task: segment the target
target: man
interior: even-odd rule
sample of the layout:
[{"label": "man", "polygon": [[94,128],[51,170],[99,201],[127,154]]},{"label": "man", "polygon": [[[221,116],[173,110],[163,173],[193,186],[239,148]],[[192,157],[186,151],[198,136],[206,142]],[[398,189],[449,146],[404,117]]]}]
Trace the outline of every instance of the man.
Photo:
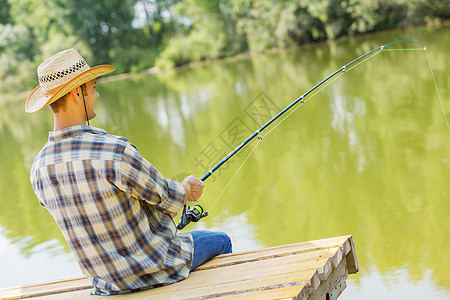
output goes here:
[{"label": "man", "polygon": [[106,64],[90,68],[76,50],[68,49],[53,56],[42,63],[38,69],[39,84],[28,97],[25,106],[26,112],[33,113],[48,105],[54,114],[54,131],[50,132],[48,141],[35,159],[31,169],[30,181],[40,203],[51,213],[75,256],[83,273],[88,276],[94,287],[91,294],[108,295],[129,292],[177,282],[187,277],[190,271],[218,254],[231,252],[231,241],[225,233],[206,231],[196,231],[178,234],[172,217],[188,201],[196,201],[202,194],[205,183],[192,175],[185,178],[181,183],[165,178],[154,166],[150,164],[126,138],[112,135],[101,129],[89,126],[89,120],[96,116],[94,105],[99,95],[95,90],[95,78],[113,71],[114,67]]}]

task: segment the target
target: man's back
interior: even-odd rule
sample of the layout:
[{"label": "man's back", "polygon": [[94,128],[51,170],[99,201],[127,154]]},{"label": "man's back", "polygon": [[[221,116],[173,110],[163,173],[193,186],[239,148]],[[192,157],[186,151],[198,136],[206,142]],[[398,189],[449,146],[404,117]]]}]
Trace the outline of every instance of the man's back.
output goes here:
[{"label": "man's back", "polygon": [[31,183],[40,203],[47,208],[55,219],[84,273],[90,277],[96,294],[106,294],[143,288],[148,288],[154,285],[172,283],[187,277],[192,259],[192,245],[191,236],[187,234],[176,234],[175,224],[169,214],[178,211],[183,204],[185,191],[179,183],[164,178],[125,138],[109,135],[103,130],[83,125],[78,125],[50,133],[49,141],[44,147],[34,161],[31,172]]}]

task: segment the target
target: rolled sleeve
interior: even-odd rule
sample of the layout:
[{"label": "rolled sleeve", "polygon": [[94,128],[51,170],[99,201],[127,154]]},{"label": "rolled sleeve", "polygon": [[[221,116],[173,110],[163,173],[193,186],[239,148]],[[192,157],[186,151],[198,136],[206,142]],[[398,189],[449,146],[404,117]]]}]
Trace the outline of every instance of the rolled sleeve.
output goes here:
[{"label": "rolled sleeve", "polygon": [[168,190],[168,197],[167,197],[158,205],[162,210],[174,213],[181,209],[184,203],[184,200],[186,192],[182,185],[178,182],[173,180],[167,179],[166,179]]},{"label": "rolled sleeve", "polygon": [[134,197],[144,201],[159,208],[167,213],[176,213],[183,205],[186,192],[180,183],[166,178],[150,163],[142,156],[134,146],[130,144],[125,149],[121,167],[121,185],[124,191],[130,194]]}]

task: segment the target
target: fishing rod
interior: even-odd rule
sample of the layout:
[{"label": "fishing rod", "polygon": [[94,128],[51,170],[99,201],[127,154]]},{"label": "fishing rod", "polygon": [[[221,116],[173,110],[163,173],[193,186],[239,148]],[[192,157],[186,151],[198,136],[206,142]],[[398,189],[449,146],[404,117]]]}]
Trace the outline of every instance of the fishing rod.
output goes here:
[{"label": "fishing rod", "polygon": [[[417,44],[423,47],[423,50],[426,50],[426,46],[418,42],[409,40],[400,40],[383,45],[369,51],[343,66],[318,83],[305,93],[299,97],[281,111],[247,138],[211,169],[200,178],[203,182],[208,178],[218,169],[246,145],[256,137],[261,140],[260,133],[269,126],[276,120],[285,113],[300,102],[302,106],[306,102],[305,98],[315,90],[334,77],[339,74],[345,73],[349,68],[350,66],[355,65],[351,68],[357,67],[357,62],[363,63],[365,60],[361,61],[363,58],[370,57],[370,55],[385,50],[386,47],[400,43],[412,43]],[[180,230],[187,226],[191,222],[197,222],[202,218],[208,216],[208,212],[205,211],[201,205],[197,204],[192,208],[184,206],[181,215],[180,221],[177,227]],[[417,48],[411,48],[411,50],[417,50]],[[407,50],[406,48],[401,50]]]}]

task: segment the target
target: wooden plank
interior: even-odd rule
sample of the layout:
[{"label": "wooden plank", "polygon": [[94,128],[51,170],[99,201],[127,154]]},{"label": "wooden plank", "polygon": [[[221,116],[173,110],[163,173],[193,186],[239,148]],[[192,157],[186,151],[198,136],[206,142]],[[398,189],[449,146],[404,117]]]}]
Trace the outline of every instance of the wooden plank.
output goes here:
[{"label": "wooden plank", "polygon": [[235,300],[260,299],[264,300],[265,299],[295,299],[300,293],[303,287],[304,286],[293,286],[289,287],[285,287],[273,289],[269,289],[262,291],[255,292],[251,294],[243,294],[220,297],[220,300],[227,300],[231,299]]},{"label": "wooden plank", "polygon": [[304,278],[310,276],[315,272],[309,269],[308,274],[291,273],[281,274],[255,279],[221,284],[210,287],[201,288],[186,292],[181,290],[181,291],[165,294],[157,294],[140,292],[134,297],[127,297],[124,295],[118,299],[128,299],[132,300],[137,299],[145,299],[149,298],[154,299],[169,299],[174,300],[203,298],[203,299],[228,297],[237,296],[244,296],[244,298],[252,298],[255,293],[257,294],[262,291],[272,290],[287,287],[294,287],[296,292],[295,297],[303,290],[308,288],[305,284]]},{"label": "wooden plank", "polygon": [[[299,254],[309,252],[337,247],[344,245],[349,245],[349,240],[347,239],[341,240],[338,242],[330,243],[322,247],[322,246],[317,244],[303,243],[295,245],[289,245],[285,248],[276,247],[263,249],[262,251],[252,252],[239,253],[235,255],[229,254],[221,256],[202,265],[193,271],[200,271],[208,269],[216,268],[228,265],[243,263],[260,260],[269,259],[276,257],[282,256]],[[344,248],[349,250],[349,246]]]},{"label": "wooden plank", "polygon": [[[152,290],[151,295],[175,292],[180,292],[180,286],[182,291],[192,290],[208,284],[216,291],[215,282],[233,282],[237,273],[240,281],[244,280],[243,275],[245,275],[247,280],[253,276],[259,277],[261,273],[255,273],[255,269],[263,269],[265,273],[273,269],[275,270],[269,273],[278,272],[283,272],[287,273],[304,269],[316,269],[321,268],[328,263],[328,258],[334,258],[339,251],[337,247],[333,249],[327,249],[310,252],[305,252],[290,256],[286,256],[276,257],[270,260],[248,262],[244,264],[227,266],[221,268],[227,270],[212,269],[208,269],[201,272],[192,272],[190,278],[190,283],[187,285],[185,281],[164,287]],[[35,294],[41,294],[38,290]],[[304,281],[311,278],[303,279]]]},{"label": "wooden plank", "polygon": [[[214,294],[218,291],[225,292],[232,292],[236,291],[241,292],[250,289],[256,289],[269,286],[275,284],[291,284],[300,282],[310,286],[318,283],[311,283],[311,280],[317,272],[316,270],[325,264],[329,257],[315,260],[297,261],[292,257],[281,257],[270,261],[258,262],[254,262],[243,265],[229,266],[223,268],[194,273],[189,278],[189,284],[185,281],[180,282],[167,286],[134,293],[107,297],[110,299],[143,299],[150,297],[157,299],[179,299],[195,297]],[[88,291],[78,291],[80,292],[65,293],[63,298],[76,299],[82,299],[87,296]],[[56,299],[63,295],[59,294],[40,298],[43,299]],[[255,272],[255,270],[262,270],[262,272]]]},{"label": "wooden plank", "polygon": [[[258,268],[265,268],[270,265],[285,266],[298,270],[297,265],[292,263],[299,262],[306,262],[312,268],[320,267],[326,261],[317,264],[317,259],[322,259],[330,257],[334,255],[338,248],[333,249],[328,249],[311,252],[303,253],[293,256],[275,258],[269,261],[265,261],[262,265],[258,262],[252,262],[251,267],[245,267],[245,265],[241,265],[237,268],[240,275],[243,270],[250,268],[250,272],[246,271],[249,275],[254,273],[255,266]],[[57,291],[62,292],[84,288],[90,288],[92,287],[86,278],[81,279],[62,281],[55,283],[50,283],[26,286],[20,292],[13,295],[1,295],[7,298],[15,298],[26,297],[32,295],[44,295],[53,293]],[[156,289],[160,293],[167,289],[168,290],[178,289],[177,285],[181,285],[185,289],[193,289],[207,282],[211,282],[211,277],[214,277],[219,280],[222,280],[222,273],[229,274],[229,272],[235,272],[233,266],[228,266],[226,271],[217,273],[217,270],[209,269],[199,273],[193,272],[190,277],[191,284],[186,285],[186,282],[182,282],[172,285]],[[284,272],[290,272],[289,268],[283,267]],[[73,282],[83,283],[83,285],[72,285]],[[201,283],[197,284],[193,284],[194,279],[196,281],[201,280]],[[257,272],[256,276],[260,276]]]},{"label": "wooden plank", "polygon": [[[215,293],[218,291],[240,291],[244,288],[246,290],[250,288],[265,286],[272,284],[277,284],[297,282],[302,282],[308,285],[313,292],[321,282],[316,270],[324,265],[339,251],[336,247],[334,251],[326,250],[320,250],[323,253],[315,256],[311,253],[290,257],[283,257],[274,259],[261,265],[261,262],[252,262],[246,268],[242,265],[234,266],[228,266],[223,268],[201,272],[193,273],[189,279],[190,283],[182,282],[152,290],[141,292],[138,294],[145,293],[136,298],[148,296],[164,295],[167,297],[173,293],[181,293],[186,296],[193,297]],[[251,269],[252,278],[246,277],[246,269]],[[222,274],[223,272],[233,277],[224,278]],[[263,273],[259,272],[255,272],[255,270],[264,270]],[[280,274],[287,274],[286,277],[280,276]],[[307,271],[304,275],[302,269]],[[317,259],[319,256],[324,258]]]},{"label": "wooden plank", "polygon": [[237,256],[244,255],[250,253],[254,253],[263,252],[269,250],[286,249],[292,247],[305,246],[309,247],[319,245],[324,247],[328,246],[333,247],[342,244],[352,236],[350,235],[343,236],[335,237],[309,241],[282,245],[270,247],[251,250],[248,250],[221,255],[224,256]]},{"label": "wooden plank", "polygon": [[[74,291],[58,294],[54,294],[36,297],[36,299],[33,295],[31,299],[40,300],[62,300],[60,299],[69,300],[82,300],[91,299],[95,300],[98,298],[90,297],[90,295],[89,290],[76,290],[78,291]],[[98,297],[99,300],[103,300],[104,299],[108,300],[110,296],[106,297]]]},{"label": "wooden plank", "polygon": [[350,251],[347,253],[346,254],[346,258],[348,270],[349,274],[354,274],[358,272],[359,270],[359,266],[356,254],[356,252],[353,237],[351,236],[349,236]]},{"label": "wooden plank", "polygon": [[327,279],[329,275],[333,270],[333,265],[330,258],[321,269],[318,269],[318,275],[320,280],[323,281]]},{"label": "wooden plank", "polygon": [[[315,270],[306,270],[308,271],[293,272],[249,280],[243,281],[239,281],[232,283],[225,283],[212,286],[206,286],[193,291],[189,293],[182,289],[178,289],[172,290],[172,293],[164,293],[160,294],[156,293],[160,288],[125,294],[112,296],[108,296],[107,299],[116,300],[122,300],[127,299],[132,300],[141,299],[164,300],[168,299],[172,300],[189,299],[193,299],[201,297],[212,297],[218,294],[228,297],[234,295],[246,295],[246,299],[250,298],[249,296],[261,291],[278,288],[278,285],[287,285],[291,284],[298,291],[297,295],[304,289],[308,289],[308,286],[302,284],[303,280],[314,275]],[[80,290],[61,294],[48,295],[39,298],[39,300],[54,300],[58,299],[75,300],[85,299],[89,296],[89,292]]]},{"label": "wooden plank", "polygon": [[[291,261],[284,264],[281,262],[268,262],[264,264],[256,264],[252,263],[247,265],[241,265],[228,267],[214,270],[214,272],[203,272],[193,273],[189,281],[189,286],[186,282],[183,286],[182,282],[153,290],[153,295],[157,294],[174,292],[182,290],[186,292],[197,289],[202,287],[209,286],[214,290],[217,288],[216,285],[227,283],[231,283],[235,284],[242,281],[254,279],[260,279],[265,276],[266,273],[268,277],[275,275],[294,272],[298,272],[303,275],[310,277],[306,278],[299,278],[303,281],[310,281],[311,277],[316,271],[320,267],[325,264],[328,258],[311,261],[301,261],[299,262]],[[312,270],[314,272],[309,272],[308,270]],[[306,271],[303,273],[300,271]]]},{"label": "wooden plank", "polygon": [[269,258],[281,255],[288,255],[294,252],[308,252],[337,247],[345,244],[350,241],[350,236],[342,236],[340,237],[299,243],[281,246],[278,246],[249,251],[245,251],[221,255],[197,268],[197,269],[193,272],[230,264],[236,264],[236,263]]},{"label": "wooden plank", "polygon": [[[301,286],[299,298],[303,299],[318,289],[321,281],[326,281],[336,268],[344,263],[349,266],[348,273],[356,273],[359,269],[352,237],[351,235],[281,246],[222,255],[201,266],[192,272],[187,280],[164,287],[138,292],[108,297],[115,299],[145,299],[149,297],[157,299],[183,299],[187,297],[213,296],[219,292],[222,296],[243,295],[250,296],[261,294],[270,290],[274,293],[280,292],[282,295],[282,290],[276,291],[274,290]],[[89,294],[88,288],[93,288],[86,277],[73,279],[24,286],[0,290],[0,298],[11,299],[17,299],[23,296],[49,295],[39,299],[85,299]],[[60,292],[64,292],[54,295],[47,294]]]},{"label": "wooden plank", "polygon": [[[234,295],[221,296],[217,298],[221,300],[230,299],[295,299],[300,294],[304,286],[300,285],[298,286],[284,287],[280,288],[254,292],[250,294],[245,293]],[[90,299],[89,295],[85,294],[79,295],[74,294],[77,292],[73,292],[68,294],[65,294],[63,298],[59,295],[46,296],[42,298],[39,298],[39,300],[57,300],[61,299],[68,300],[79,300]],[[187,299],[191,300],[206,299],[202,297],[187,298],[180,295],[178,297],[156,296],[157,297],[151,296],[152,300],[170,300]],[[132,298],[126,297],[133,294],[125,294],[120,298],[115,298],[118,296],[98,297],[101,299],[107,298],[108,299],[150,299],[145,297],[144,295],[138,298]]]},{"label": "wooden plank", "polygon": [[58,292],[64,292],[78,290],[83,290],[92,288],[92,285],[86,277],[79,277],[75,278],[55,281],[32,284],[15,287],[10,288],[0,289],[0,299],[19,299],[32,296],[46,295]]},{"label": "wooden plank", "polygon": [[335,281],[339,280],[342,276],[345,280],[348,276],[346,261],[344,258],[338,265],[331,273],[327,279],[321,282],[319,286],[308,298],[308,300],[322,300],[326,299],[326,295],[330,288],[337,282]]},{"label": "wooden plank", "polygon": [[136,298],[127,298],[130,299],[137,299],[148,296],[150,297],[159,296],[163,298],[179,299],[183,299],[183,297],[192,298],[203,296],[211,296],[219,294],[246,294],[268,289],[274,286],[296,286],[300,285],[305,286],[309,285],[309,279],[314,276],[315,270],[308,270],[279,274],[272,274],[255,278],[222,283],[211,285],[207,285],[203,287],[198,287],[194,289],[185,289],[173,290],[160,293],[155,290],[150,290],[147,292],[140,292],[142,295],[136,295]]}]

